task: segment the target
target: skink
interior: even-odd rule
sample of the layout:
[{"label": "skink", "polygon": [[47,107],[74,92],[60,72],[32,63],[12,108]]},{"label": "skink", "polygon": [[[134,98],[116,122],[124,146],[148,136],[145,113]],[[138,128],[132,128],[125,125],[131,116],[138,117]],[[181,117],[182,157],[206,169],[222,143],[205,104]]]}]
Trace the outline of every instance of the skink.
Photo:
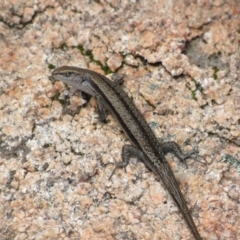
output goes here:
[{"label": "skink", "polygon": [[114,81],[109,80],[107,77],[93,71],[86,69],[69,66],[63,66],[55,69],[52,73],[52,78],[63,82],[73,86],[74,87],[97,98],[100,120],[104,120],[106,117],[106,109],[110,110],[117,120],[128,137],[134,145],[124,145],[122,151],[122,162],[117,164],[115,170],[119,167],[127,166],[130,157],[136,157],[142,160],[146,166],[158,175],[171,195],[196,240],[202,239],[192,218],[186,202],[179,187],[176,179],[165,157],[165,153],[172,152],[182,161],[190,157],[192,153],[188,154],[183,154],[176,142],[159,142],[157,138],[148,124],[134,104],[128,96],[123,90],[120,85],[120,79],[118,78]]}]

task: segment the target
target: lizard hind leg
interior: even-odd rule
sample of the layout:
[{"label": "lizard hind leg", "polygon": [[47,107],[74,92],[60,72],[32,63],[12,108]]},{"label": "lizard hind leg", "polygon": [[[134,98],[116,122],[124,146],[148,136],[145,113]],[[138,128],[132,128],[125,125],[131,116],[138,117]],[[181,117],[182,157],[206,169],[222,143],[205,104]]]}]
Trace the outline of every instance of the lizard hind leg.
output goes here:
[{"label": "lizard hind leg", "polygon": [[198,151],[196,150],[195,149],[185,154],[182,151],[180,147],[177,143],[173,141],[168,141],[170,142],[161,142],[161,146],[163,150],[164,154],[171,153],[172,153],[187,167],[185,159],[192,158],[196,161],[198,161],[194,155],[198,154]]},{"label": "lizard hind leg", "polygon": [[122,149],[122,162],[114,163],[115,165],[115,167],[112,173],[109,178],[109,181],[113,175],[118,168],[122,168],[124,167],[126,171],[126,168],[129,163],[129,159],[132,157],[141,158],[139,159],[144,160],[146,156],[145,155],[143,152],[136,147],[132,145],[124,145]]}]

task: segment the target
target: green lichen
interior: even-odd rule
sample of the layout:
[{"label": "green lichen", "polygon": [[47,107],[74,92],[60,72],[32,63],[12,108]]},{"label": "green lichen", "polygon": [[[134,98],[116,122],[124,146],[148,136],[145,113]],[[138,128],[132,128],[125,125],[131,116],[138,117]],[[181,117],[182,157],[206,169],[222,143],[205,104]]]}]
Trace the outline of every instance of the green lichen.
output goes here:
[{"label": "green lichen", "polygon": [[229,154],[224,154],[226,155],[222,158],[222,162],[226,162],[236,168],[238,173],[240,173],[240,160]]},{"label": "green lichen", "polygon": [[60,94],[58,91],[56,94],[51,97],[51,100],[54,101],[58,101],[63,105],[67,105],[68,104],[68,100],[66,99],[61,99],[59,98]]},{"label": "green lichen", "polygon": [[201,85],[194,79],[192,79],[192,81],[195,85],[195,90],[192,90],[190,86],[186,85],[186,88],[190,90],[192,95],[192,99],[196,101],[198,100],[197,97],[197,91],[198,91],[202,92],[203,90]]},{"label": "green lichen", "polygon": [[50,100],[54,101],[58,101],[59,99],[60,93],[58,92],[50,98],[52,99]]},{"label": "green lichen", "polygon": [[48,143],[47,143],[43,145],[43,148],[48,148],[52,145]]},{"label": "green lichen", "polygon": [[105,74],[109,74],[113,72],[111,70],[107,65],[103,65],[101,62],[101,61],[95,59],[91,50],[85,50],[82,45],[78,45],[77,48],[81,53],[82,55],[87,56],[90,60],[90,61],[95,63],[97,65],[103,70]]},{"label": "green lichen", "polygon": [[67,48],[67,47],[66,43],[62,43],[60,47],[61,50],[65,51]]},{"label": "green lichen", "polygon": [[217,67],[213,67],[212,70],[213,68],[213,76],[212,76],[216,81],[217,77],[217,74],[219,70]]},{"label": "green lichen", "polygon": [[50,63],[48,64],[48,68],[52,70],[53,69],[55,69],[55,65],[54,65]]}]

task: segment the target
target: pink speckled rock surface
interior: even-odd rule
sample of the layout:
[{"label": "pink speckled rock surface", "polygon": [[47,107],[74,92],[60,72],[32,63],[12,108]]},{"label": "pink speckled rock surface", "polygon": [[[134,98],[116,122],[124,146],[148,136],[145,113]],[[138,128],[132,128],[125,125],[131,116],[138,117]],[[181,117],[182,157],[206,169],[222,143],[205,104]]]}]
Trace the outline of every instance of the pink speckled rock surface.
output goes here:
[{"label": "pink speckled rock surface", "polygon": [[138,160],[132,159],[125,170],[118,170],[111,180],[108,179],[114,166],[101,164],[121,161],[121,147],[129,142],[113,117],[109,114],[107,124],[98,122],[95,99],[87,99],[80,93],[60,82],[51,82],[48,77],[54,66],[70,65],[88,68],[108,76],[115,71],[124,76],[123,88],[127,92],[161,141],[177,141],[185,151],[198,147],[200,160],[205,159],[209,165],[187,160],[187,169],[172,155],[166,156],[189,206],[194,220],[202,237],[209,240],[240,240],[240,80],[240,4],[238,0],[190,1],[178,0],[134,1],[95,1],[11,0],[0,2],[0,46],[1,50],[0,67],[0,240],[52,239],[72,240],[101,239],[136,239],[189,240],[193,238],[176,206],[161,182]]}]

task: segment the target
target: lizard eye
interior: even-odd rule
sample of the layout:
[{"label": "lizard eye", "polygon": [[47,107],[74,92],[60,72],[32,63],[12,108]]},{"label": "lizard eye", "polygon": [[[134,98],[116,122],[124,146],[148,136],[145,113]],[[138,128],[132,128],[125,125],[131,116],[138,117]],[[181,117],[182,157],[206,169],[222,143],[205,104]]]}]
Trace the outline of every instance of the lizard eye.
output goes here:
[{"label": "lizard eye", "polygon": [[72,74],[72,72],[66,72],[65,75],[66,77],[70,77]]}]

